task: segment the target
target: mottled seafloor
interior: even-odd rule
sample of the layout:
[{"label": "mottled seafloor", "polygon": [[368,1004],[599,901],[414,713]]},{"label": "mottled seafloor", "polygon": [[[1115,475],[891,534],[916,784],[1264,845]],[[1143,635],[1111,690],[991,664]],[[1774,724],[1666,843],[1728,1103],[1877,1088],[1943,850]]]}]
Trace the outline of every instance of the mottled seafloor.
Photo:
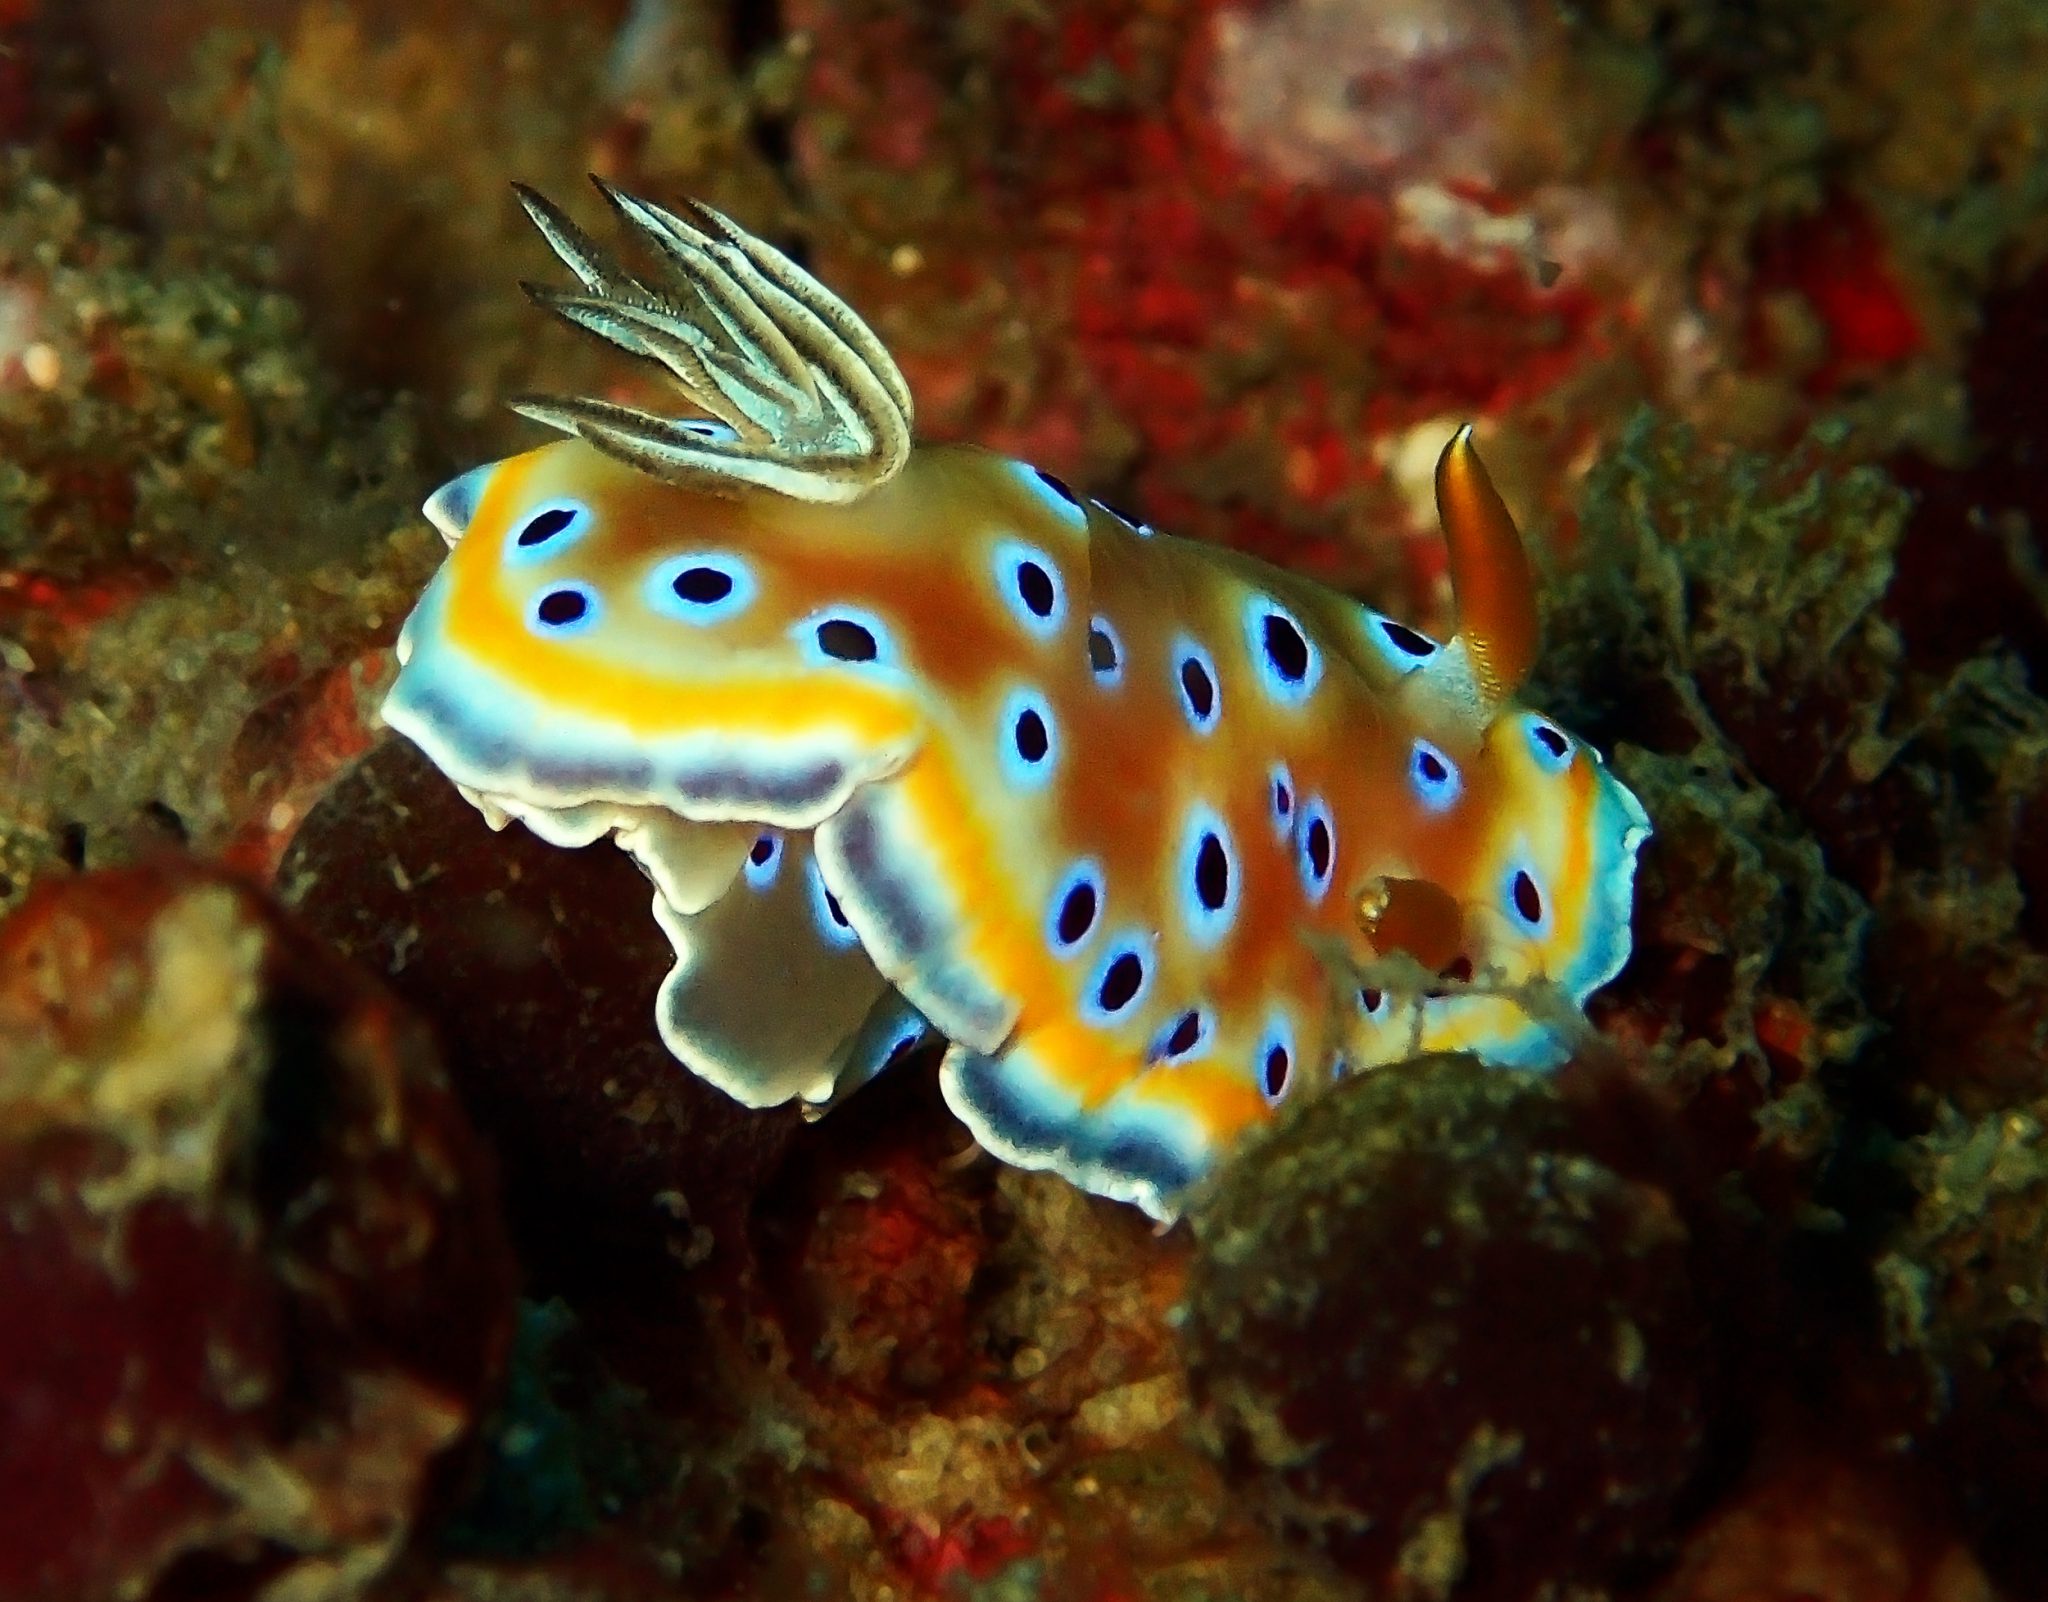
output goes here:
[{"label": "mottled seafloor", "polygon": [[[189,1599],[1254,1602],[1523,1597],[1968,1602],[2048,1596],[2048,415],[2048,15],[2035,0],[1590,0],[729,0],[0,0],[0,907],[0,1600]],[[797,250],[875,322],[913,380],[924,434],[1009,448],[1187,534],[1245,545],[1427,623],[1446,601],[1426,490],[1435,447],[1465,417],[1546,556],[1548,651],[1540,700],[1603,745],[1652,813],[1632,965],[1594,1008],[1602,1039],[1551,1081],[1419,1061],[1312,1100],[1232,1165],[1178,1231],[975,1154],[914,1061],[818,1124],[732,1107],[661,1054],[648,1015],[665,952],[623,858],[496,835],[374,717],[396,628],[440,550],[413,508],[441,478],[535,438],[499,401],[533,384],[625,394],[642,377],[539,319],[515,287],[549,267],[510,198],[514,177],[570,199],[588,170],[659,198],[703,197]]]}]

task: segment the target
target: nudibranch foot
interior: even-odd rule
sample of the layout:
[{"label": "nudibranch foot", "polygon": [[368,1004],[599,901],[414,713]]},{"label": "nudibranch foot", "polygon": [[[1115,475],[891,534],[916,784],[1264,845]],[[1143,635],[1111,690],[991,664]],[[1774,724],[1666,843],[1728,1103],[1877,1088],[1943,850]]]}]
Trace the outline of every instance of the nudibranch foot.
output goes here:
[{"label": "nudibranch foot", "polygon": [[1171,1219],[1178,1198],[1245,1127],[1263,1121],[1271,1109],[1232,1063],[1193,1061],[1146,1069],[1102,1104],[1090,1107],[1062,1081],[1054,1042],[1038,1043],[1027,1037],[990,1056],[955,1046],[942,1066],[942,1084],[947,1100],[983,1147],[1016,1166],[1061,1172],[1096,1193],[1138,1205],[1154,1218]]},{"label": "nudibranch foot", "polygon": [[1010,1038],[1019,1006],[986,961],[976,960],[972,930],[983,910],[975,906],[960,863],[948,852],[951,816],[962,800],[928,764],[918,764],[896,780],[863,787],[817,831],[819,862],[876,966],[931,1023],[953,1040],[983,1050],[996,1050]]},{"label": "nudibranch foot", "polygon": [[[792,1099],[819,1102],[832,1097],[848,1049],[878,1006],[898,999],[867,956],[822,880],[807,836],[754,831],[733,884],[724,895],[696,912],[683,912],[658,893],[653,910],[677,957],[660,991],[656,1015],[664,1042],[678,1058],[747,1106],[773,1106]],[[804,996],[800,1008],[783,1003],[791,993]]]},{"label": "nudibranch foot", "polygon": [[1515,699],[1539,644],[1530,563],[1466,431],[1445,448],[1438,485],[1459,627],[1441,643],[1293,573],[1159,533],[1029,465],[964,446],[911,445],[911,397],[889,354],[856,315],[795,264],[707,208],[665,209],[600,186],[647,267],[629,272],[537,194],[520,198],[579,289],[533,291],[543,305],[671,376],[702,416],[672,418],[588,398],[521,403],[571,438],[459,475],[426,502],[451,551],[404,628],[385,719],[428,754],[497,827],[515,819],[565,847],[612,836],[644,869],[676,960],[656,1003],[656,1026],[678,1060],[748,1105],[831,1106],[935,1033],[951,1043],[940,1078],[947,1100],[989,1150],[1170,1219],[1183,1192],[1279,1105],[1339,1073],[1423,1051],[1467,1050],[1500,1067],[1548,1069],[1572,1050],[1579,1006],[1626,961],[1634,867],[1648,819],[1594,751]]}]

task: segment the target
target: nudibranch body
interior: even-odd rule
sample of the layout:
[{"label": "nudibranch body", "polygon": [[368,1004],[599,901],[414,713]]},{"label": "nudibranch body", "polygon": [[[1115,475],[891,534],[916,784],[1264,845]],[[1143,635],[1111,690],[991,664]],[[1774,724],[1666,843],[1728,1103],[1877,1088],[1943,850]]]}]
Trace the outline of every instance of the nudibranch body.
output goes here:
[{"label": "nudibranch body", "polygon": [[[1310,1082],[1426,1050],[1467,1049],[1500,1066],[1546,1069],[1569,1052],[1551,996],[1579,1004],[1626,960],[1633,867],[1648,821],[1593,751],[1512,698],[1536,651],[1532,585],[1518,536],[1463,434],[1438,471],[1460,630],[1443,645],[1319,585],[1238,554],[1169,537],[1025,464],[966,446],[913,446],[908,388],[873,333],[803,270],[704,207],[679,215],[606,190],[654,266],[632,277],[537,195],[523,200],[582,290],[532,293],[576,323],[668,368],[706,417],[674,419],[588,399],[518,403],[571,437],[456,478],[425,509],[453,549],[405,627],[386,713],[498,826],[513,818],[564,846],[612,835],[644,868],[677,959],[655,1007],[659,1031],[681,1062],[750,1106],[841,1097],[935,1030],[951,1042],[941,1074],[947,1099],[989,1150],[1170,1218],[1180,1195],[1240,1133]],[[1363,985],[1354,971],[1397,951],[1475,982]]]}]

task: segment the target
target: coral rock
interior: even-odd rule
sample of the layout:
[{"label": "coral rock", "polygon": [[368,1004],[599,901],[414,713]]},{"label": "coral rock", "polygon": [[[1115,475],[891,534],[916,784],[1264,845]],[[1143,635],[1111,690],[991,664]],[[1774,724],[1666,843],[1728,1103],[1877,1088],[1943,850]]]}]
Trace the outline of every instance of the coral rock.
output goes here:
[{"label": "coral rock", "polygon": [[[280,867],[280,881],[309,925],[389,981],[438,1026],[456,1083],[502,1154],[522,1256],[545,1287],[642,1296],[674,1283],[675,1268],[737,1269],[745,1260],[744,1217],[759,1187],[774,1173],[798,1121],[794,1109],[749,1110],[686,1071],[666,1052],[653,1023],[654,996],[673,955],[649,911],[649,891],[629,859],[606,842],[574,853],[546,845],[518,826],[497,835],[413,747],[393,740],[352,768],[307,816]],[[681,1310],[667,1302],[649,1310],[668,1318]]]},{"label": "coral rock", "polygon": [[884,1406],[894,1397],[929,1395],[955,1385],[970,1364],[967,1307],[984,1248],[979,1210],[971,1196],[914,1153],[890,1157],[877,1172],[853,1175],[820,1212],[801,1251],[797,1328],[816,1337],[813,1345],[825,1373]]},{"label": "coral rock", "polygon": [[1928,1490],[1881,1468],[1859,1467],[1808,1449],[1777,1450],[1690,1534],[1682,1558],[1651,1595],[1653,1602],[1817,1602],[1817,1598],[1861,1602],[1993,1602],[1997,1594],[1979,1564],[1930,1511]]},{"label": "coral rock", "polygon": [[1337,1562],[1403,1598],[1528,1596],[1547,1584],[1604,1578],[1659,1549],[1700,1459],[1710,1348],[1688,1266],[1689,1234],[1662,1190],[1623,1177],[1587,1154],[1569,1107],[1542,1084],[1457,1058],[1431,1058],[1345,1082],[1243,1154],[1200,1209],[1186,1330],[1192,1375],[1212,1431],[1269,1516],[1318,1538]]},{"label": "coral rock", "polygon": [[211,871],[168,865],[44,884],[0,928],[0,1424],[0,1597],[81,1599],[160,1595],[198,1585],[217,1595],[318,1597],[355,1590],[400,1552],[499,1366],[509,1329],[513,1278],[488,1161],[441,1078],[425,1029],[383,992],[292,931],[252,892]]}]

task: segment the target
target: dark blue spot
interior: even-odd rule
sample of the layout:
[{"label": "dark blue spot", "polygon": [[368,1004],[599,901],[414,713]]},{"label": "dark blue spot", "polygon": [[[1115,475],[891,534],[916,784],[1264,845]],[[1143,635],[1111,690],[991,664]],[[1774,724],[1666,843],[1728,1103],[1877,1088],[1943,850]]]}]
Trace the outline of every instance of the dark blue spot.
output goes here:
[{"label": "dark blue spot", "polygon": [[1411,749],[1410,774],[1412,787],[1427,811],[1435,813],[1445,810],[1455,802],[1461,789],[1461,780],[1456,766],[1442,750],[1430,741],[1418,738]]},{"label": "dark blue spot", "polygon": [[1045,471],[1021,462],[1012,462],[1012,466],[1021,484],[1049,514],[1070,531],[1084,531],[1087,526],[1087,512],[1079,498],[1065,482]]},{"label": "dark blue spot", "polygon": [[881,1055],[880,1061],[883,1068],[891,1066],[903,1058],[923,1037],[926,1032],[926,1027],[921,1019],[911,1019],[899,1025],[886,1042],[886,1049]]},{"label": "dark blue spot", "polygon": [[1148,1061],[1174,1063],[1182,1062],[1206,1049],[1211,1032],[1211,1024],[1207,1014],[1198,1009],[1190,1009],[1180,1014],[1158,1033],[1147,1053]]},{"label": "dark blue spot", "polygon": [[569,584],[551,588],[541,593],[534,603],[532,615],[537,628],[558,635],[580,633],[592,626],[596,620],[598,609],[596,592],[587,585]]},{"label": "dark blue spot", "polygon": [[1298,621],[1279,604],[1262,595],[1255,595],[1245,604],[1245,627],[1249,654],[1269,695],[1285,704],[1298,705],[1306,699],[1319,682],[1322,670],[1320,654]]},{"label": "dark blue spot", "polygon": [[1186,715],[1197,732],[1207,734],[1215,727],[1220,711],[1220,696],[1213,662],[1201,646],[1184,637],[1177,642],[1173,662],[1175,681]]},{"label": "dark blue spot", "polygon": [[1298,864],[1304,886],[1312,901],[1320,902],[1328,891],[1333,878],[1335,855],[1334,821],[1327,805],[1319,795],[1311,798],[1302,806],[1297,848]]},{"label": "dark blue spot", "polygon": [[1058,600],[1058,593],[1048,570],[1036,562],[1026,561],[1019,565],[1016,574],[1019,596],[1028,611],[1042,620],[1051,617]]},{"label": "dark blue spot", "polygon": [[1417,659],[1425,659],[1435,654],[1440,648],[1437,643],[1410,627],[1392,619],[1381,617],[1376,620],[1385,639],[1405,656]]},{"label": "dark blue spot", "polygon": [[774,833],[765,833],[756,839],[749,851],[744,871],[748,884],[755,889],[765,889],[774,882],[779,872],[784,848],[782,836]]},{"label": "dark blue spot", "polygon": [[580,621],[588,610],[588,602],[583,594],[575,590],[563,589],[547,593],[541,599],[536,612],[540,621],[552,627],[564,627]]},{"label": "dark blue spot", "polygon": [[1093,973],[1083,1003],[1084,1015],[1097,1024],[1109,1024],[1143,1000],[1151,978],[1146,945],[1132,934],[1119,937],[1105,952]]},{"label": "dark blue spot", "polygon": [[679,599],[694,605],[709,605],[724,599],[732,593],[734,584],[730,575],[718,569],[700,565],[687,568],[676,576],[671,586]]},{"label": "dark blue spot", "polygon": [[1065,593],[1057,566],[1044,552],[1017,540],[1003,540],[995,547],[994,560],[1000,592],[1013,613],[1029,632],[1040,639],[1050,638],[1059,629],[1065,614]]},{"label": "dark blue spot", "polygon": [[1091,671],[1099,683],[1110,688],[1122,682],[1124,668],[1124,653],[1120,639],[1105,617],[1097,616],[1091,622],[1088,637],[1088,652]]},{"label": "dark blue spot", "polygon": [[1227,853],[1219,837],[1212,832],[1203,835],[1198,846],[1194,873],[1197,898],[1207,912],[1219,912],[1227,903],[1230,891],[1231,871]]},{"label": "dark blue spot", "polygon": [[1119,1012],[1129,1006],[1138,994],[1145,978],[1145,971],[1141,956],[1127,952],[1117,955],[1106,969],[1097,992],[1097,1005],[1106,1013]]},{"label": "dark blue spot", "polygon": [[694,553],[667,559],[652,570],[645,593],[651,609],[671,618],[697,626],[706,626],[726,620],[744,610],[754,599],[758,589],[744,561],[725,553]]},{"label": "dark blue spot", "polygon": [[1286,1094],[1292,1083],[1296,1057],[1295,1040],[1291,1022],[1285,1015],[1275,1014],[1270,1020],[1257,1048],[1254,1065],[1260,1089],[1269,1103],[1277,1104]]},{"label": "dark blue spot", "polygon": [[868,662],[876,659],[879,647],[873,632],[858,622],[845,618],[830,618],[818,625],[816,635],[819,650],[822,655],[842,662]]},{"label": "dark blue spot", "polygon": [[529,548],[546,542],[567,528],[574,519],[575,513],[567,507],[552,507],[532,517],[518,533],[517,542],[521,547]]},{"label": "dark blue spot", "polygon": [[1006,703],[999,754],[1006,777],[1014,784],[1025,789],[1037,789],[1048,783],[1057,764],[1057,727],[1049,701],[1035,691],[1026,689],[1013,692]]},{"label": "dark blue spot", "polygon": [[1284,1045],[1275,1044],[1268,1048],[1262,1066],[1262,1087],[1267,1100],[1277,1103],[1285,1094],[1291,1079],[1292,1057]]},{"label": "dark blue spot", "polygon": [[829,946],[843,949],[857,944],[857,938],[838,900],[826,886],[817,863],[811,860],[808,876],[814,927]]},{"label": "dark blue spot", "polygon": [[1203,947],[1215,944],[1233,924],[1241,896],[1241,885],[1234,850],[1226,825],[1212,807],[1199,803],[1192,807],[1184,830],[1180,854],[1181,882],[1184,886],[1184,912],[1191,936]]},{"label": "dark blue spot", "polygon": [[1049,944],[1063,955],[1078,949],[1093,931],[1099,919],[1105,890],[1100,865],[1091,859],[1076,864],[1056,887],[1051,898],[1048,931]]},{"label": "dark blue spot", "polygon": [[895,666],[896,654],[889,631],[880,618],[860,608],[840,605],[811,614],[791,631],[807,661],[824,666]]},{"label": "dark blue spot", "polygon": [[1081,505],[1079,498],[1065,482],[1056,476],[1042,469],[1033,469],[1041,482],[1063,501],[1078,509]]},{"label": "dark blue spot", "polygon": [[1541,765],[1553,771],[1563,771],[1570,766],[1571,745],[1568,737],[1554,725],[1541,718],[1532,717],[1527,725],[1533,753]]},{"label": "dark blue spot", "polygon": [[1269,809],[1276,836],[1284,841],[1291,835],[1294,821],[1295,797],[1291,772],[1285,764],[1275,764],[1269,774]]},{"label": "dark blue spot", "polygon": [[564,499],[547,502],[532,510],[517,528],[507,549],[508,558],[516,562],[538,561],[552,558],[568,548],[591,526],[592,516],[589,508],[579,501]]}]

